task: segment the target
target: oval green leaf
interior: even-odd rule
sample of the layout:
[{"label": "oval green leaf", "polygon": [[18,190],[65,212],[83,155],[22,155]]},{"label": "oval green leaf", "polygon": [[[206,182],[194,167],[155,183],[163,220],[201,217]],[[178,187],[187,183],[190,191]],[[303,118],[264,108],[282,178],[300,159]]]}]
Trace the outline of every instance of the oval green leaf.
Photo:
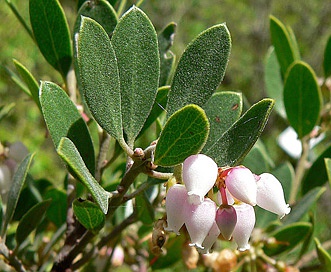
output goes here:
[{"label": "oval green leaf", "polygon": [[84,160],[85,163],[92,174],[94,174],[95,168],[95,157],[93,143],[87,126],[76,106],[70,99],[63,89],[56,84],[51,82],[42,82],[40,89],[40,100],[45,121],[55,146],[57,148],[62,137],[67,137],[72,140]]},{"label": "oval green leaf", "polygon": [[36,80],[27,68],[22,64],[18,61],[14,59],[13,61],[16,68],[22,79],[27,86],[30,92],[32,98],[37,105],[40,110],[41,110],[41,107],[39,99],[39,86]]},{"label": "oval green leaf", "polygon": [[323,66],[324,70],[324,74],[325,78],[329,77],[331,74],[331,35],[328,39],[327,44],[325,48],[324,55]]},{"label": "oval green leaf", "polygon": [[18,201],[19,197],[27,176],[30,167],[33,159],[34,154],[28,154],[19,165],[13,177],[12,184],[8,194],[6,211],[4,217],[3,223],[1,231],[1,237],[4,238],[7,230],[8,225],[10,222],[14,214]]},{"label": "oval green leaf", "polygon": [[205,145],[202,152],[207,149],[227,130],[238,120],[242,112],[242,97],[241,93],[226,91],[228,92],[220,92],[213,94],[207,102],[203,107],[207,116],[209,120],[210,126],[210,131],[209,136]]},{"label": "oval green leaf", "polygon": [[318,257],[319,260],[321,264],[323,269],[322,271],[331,271],[331,257],[329,253],[323,248],[318,238],[314,238],[315,245]]},{"label": "oval green leaf", "polygon": [[31,208],[22,218],[20,221],[15,234],[15,238],[18,246],[23,242],[34,229],[38,226],[51,203],[53,201],[49,199],[42,202],[38,203]]},{"label": "oval green leaf", "polygon": [[312,166],[309,169],[302,182],[301,189],[301,194],[303,195],[305,194],[312,189],[316,187],[322,186],[327,182],[328,178],[328,174],[325,165],[324,159],[327,158],[331,158],[331,145],[324,150],[324,152],[313,162]]},{"label": "oval green leaf", "polygon": [[41,52],[49,64],[61,73],[62,77],[65,78],[70,68],[72,60],[72,50],[69,29],[64,12],[58,0],[50,0],[46,1],[42,0],[29,0],[29,8],[30,20],[36,42],[38,45]]},{"label": "oval green leaf", "polygon": [[296,43],[293,43],[293,37],[292,33],[289,33],[283,23],[273,16],[270,16],[270,28],[271,40],[274,47],[281,70],[283,77],[284,77],[286,73],[288,68],[294,61],[298,59],[299,53],[295,51],[296,47]]},{"label": "oval green leaf", "polygon": [[275,99],[275,109],[279,114],[281,116],[286,119],[286,114],[283,99],[283,81],[282,77],[279,63],[277,59],[276,53],[274,49],[274,47],[271,47],[268,52],[265,65],[264,82],[265,80],[266,91],[269,97]]},{"label": "oval green leaf", "polygon": [[121,17],[115,29],[111,40],[116,56],[118,67],[120,80],[122,113],[122,120],[123,128],[130,146],[133,146],[133,143],[143,126],[152,108],[157,92],[159,80],[160,62],[159,57],[157,36],[154,28],[148,17],[138,8],[134,6]]},{"label": "oval green leaf", "polygon": [[288,68],[289,70],[286,77],[284,87],[284,103],[287,115],[290,125],[294,128],[297,133],[299,138],[301,138],[311,132],[311,131],[318,122],[321,109],[322,98],[320,88],[317,81],[316,75],[309,65],[301,61],[299,61],[294,63]]},{"label": "oval green leaf", "polygon": [[91,174],[85,165],[77,149],[72,141],[68,138],[63,137],[58,146],[57,151],[59,155],[68,165],[73,175],[77,177],[86,187],[91,194],[94,199],[104,213],[106,214],[108,210],[108,200],[111,194],[104,190]]},{"label": "oval green leaf", "polygon": [[274,104],[274,100],[270,99],[264,99],[253,105],[237,122],[236,122],[209,147],[204,153],[214,159],[218,166],[232,166],[238,164],[250,150],[261,134],[266,124]]},{"label": "oval green leaf", "polygon": [[170,47],[172,46],[175,34],[176,28],[176,24],[174,23],[169,23],[158,35],[159,52],[160,56],[160,73],[159,86],[164,86],[169,84],[169,78],[171,75],[172,69],[174,68],[175,62],[175,55],[170,51]]},{"label": "oval green leaf", "polygon": [[181,163],[189,156],[197,153],[201,150],[207,139],[210,127],[208,119],[203,109],[196,105],[187,105],[173,114],[168,120],[163,130],[162,131],[156,146],[154,161],[155,165],[166,166],[172,166]]},{"label": "oval green leaf", "polygon": [[98,231],[104,226],[105,222],[105,216],[104,214],[96,204],[90,201],[86,200],[75,200],[73,203],[73,210],[76,217],[79,222],[87,229],[93,231],[91,232],[96,232]]},{"label": "oval green leaf", "polygon": [[305,239],[305,237],[309,234],[312,227],[311,223],[305,222],[297,222],[299,223],[294,223],[278,229],[273,233],[270,236],[275,238],[277,241],[277,245],[264,246],[264,252],[269,256],[274,256],[289,250],[293,248]]},{"label": "oval green leaf", "polygon": [[291,212],[282,220],[284,225],[289,224],[293,224],[291,223],[297,222],[308,212],[317,201],[321,195],[325,192],[326,188],[324,187],[316,187],[310,191],[306,194],[296,203],[294,207],[291,207]]},{"label": "oval green leaf", "polygon": [[82,85],[84,94],[89,108],[95,119],[100,125],[104,129],[112,136],[120,142],[123,142],[122,124],[121,115],[121,103],[120,84],[116,59],[114,51],[107,34],[100,24],[90,18],[84,17],[82,19],[78,40],[77,60],[79,69],[80,81]]},{"label": "oval green leaf", "polygon": [[211,96],[223,79],[229,58],[231,47],[231,39],[230,34],[225,24],[219,24],[208,29],[203,32],[194,40],[190,43],[181,57],[177,66],[169,94],[167,108],[168,116],[169,116],[184,106],[190,104],[197,104],[195,105],[203,106]]}]

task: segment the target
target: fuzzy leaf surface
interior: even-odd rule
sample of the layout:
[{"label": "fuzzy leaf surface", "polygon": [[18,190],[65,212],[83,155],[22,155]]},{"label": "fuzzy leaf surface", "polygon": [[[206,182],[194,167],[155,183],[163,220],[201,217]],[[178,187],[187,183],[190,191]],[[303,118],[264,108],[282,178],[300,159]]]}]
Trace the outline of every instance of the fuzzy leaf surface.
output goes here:
[{"label": "fuzzy leaf surface", "polygon": [[230,34],[225,24],[219,24],[208,29],[203,32],[194,40],[189,44],[180,59],[177,68],[176,68],[169,95],[167,107],[168,116],[169,116],[184,106],[190,104],[195,104],[202,107],[212,95],[223,79],[229,58],[231,47],[231,39]]}]

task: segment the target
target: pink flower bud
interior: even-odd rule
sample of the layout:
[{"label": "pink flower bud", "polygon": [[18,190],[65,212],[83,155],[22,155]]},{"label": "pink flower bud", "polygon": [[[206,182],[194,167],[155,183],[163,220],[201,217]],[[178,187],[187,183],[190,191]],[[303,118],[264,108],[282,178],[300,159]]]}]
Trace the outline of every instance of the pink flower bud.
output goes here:
[{"label": "pink flower bud", "polygon": [[286,214],[290,213],[291,208],[289,206],[285,201],[283,189],[281,184],[278,179],[271,174],[267,173],[262,173],[257,181],[257,205],[264,209],[279,215],[282,219]]},{"label": "pink flower bud", "polygon": [[215,221],[214,222],[212,226],[202,244],[202,245],[204,249],[198,248],[197,247],[198,252],[202,254],[206,254],[210,253],[210,250],[216,241],[220,233],[220,231]]},{"label": "pink flower bud", "polygon": [[234,207],[229,205],[223,205],[218,208],[218,209],[216,213],[216,222],[219,228],[221,233],[225,239],[230,240],[231,237],[237,222],[237,218],[236,211]]},{"label": "pink flower bud", "polygon": [[217,178],[218,172],[218,168],[216,163],[209,157],[205,155],[200,154],[190,156],[184,161],[183,166],[183,180],[187,189],[189,197],[189,202],[196,205],[200,204],[204,201],[204,197],[207,193],[213,186]]},{"label": "pink flower bud", "polygon": [[191,238],[191,242],[190,246],[196,246],[197,248],[204,249],[202,245],[210,230],[215,220],[216,210],[216,205],[213,201],[208,198],[206,198],[201,204],[197,205],[186,202],[184,205],[183,215],[186,227]]},{"label": "pink flower bud", "polygon": [[254,228],[255,222],[255,214],[254,209],[252,206],[245,203],[244,203],[233,205],[236,211],[237,217],[237,223],[235,227],[232,235],[235,242],[237,243],[239,252],[240,251],[244,251],[250,248],[250,246],[248,242],[251,234]]},{"label": "pink flower bud", "polygon": [[170,188],[169,189],[166,196],[166,202],[165,207],[166,205],[167,222],[167,226],[164,230],[171,231],[172,231],[179,235],[179,231],[182,226],[183,226],[184,222],[183,212],[182,212],[184,205],[185,202],[187,202],[187,191],[184,185],[178,184],[176,184]]},{"label": "pink flower bud", "polygon": [[234,167],[228,174],[225,179],[225,183],[227,188],[233,197],[252,206],[256,205],[257,186],[255,178],[252,172],[248,168],[242,167]]}]

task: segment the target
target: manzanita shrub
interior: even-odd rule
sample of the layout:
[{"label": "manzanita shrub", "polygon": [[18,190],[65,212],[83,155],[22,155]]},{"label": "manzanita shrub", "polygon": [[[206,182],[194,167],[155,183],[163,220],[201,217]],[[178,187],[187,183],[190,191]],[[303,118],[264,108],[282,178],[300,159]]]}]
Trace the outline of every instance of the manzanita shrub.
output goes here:
[{"label": "manzanita shrub", "polygon": [[[327,79],[331,74],[331,43],[329,38],[324,57],[324,77],[318,79],[311,67],[301,59],[296,39],[292,30],[274,17],[270,16],[271,47],[265,63],[266,90],[270,97],[244,107],[241,92],[218,90],[225,74],[232,44],[229,30],[225,24],[215,25],[202,32],[190,43],[177,61],[171,49],[177,25],[171,23],[157,33],[148,16],[136,5],[123,12],[126,1],[109,1],[103,0],[79,1],[75,26],[70,34],[65,14],[58,0],[29,0],[30,25],[25,21],[12,3],[6,0],[47,61],[61,76],[62,82],[38,81],[20,60],[13,60],[17,71],[8,71],[17,84],[35,103],[45,122],[45,128],[67,170],[62,183],[51,182],[47,178],[36,180],[29,172],[35,156],[20,142],[2,144],[0,163],[1,222],[0,241],[0,270],[35,271],[139,271],[170,269],[180,271],[194,268],[198,271],[314,271],[331,271],[330,242],[321,243],[314,230],[321,227],[313,212],[331,174],[331,152],[329,127],[330,113],[330,85]],[[273,109],[290,127],[279,137],[279,145],[294,158],[276,166],[259,138]],[[0,119],[6,118],[12,105],[2,105]]]}]

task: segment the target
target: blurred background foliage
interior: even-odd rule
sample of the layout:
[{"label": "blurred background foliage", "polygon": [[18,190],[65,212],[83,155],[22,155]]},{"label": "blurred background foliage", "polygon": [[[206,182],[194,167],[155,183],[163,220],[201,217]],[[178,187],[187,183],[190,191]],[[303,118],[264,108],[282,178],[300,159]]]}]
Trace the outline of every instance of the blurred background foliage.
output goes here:
[{"label": "blurred background foliage", "polygon": [[[158,32],[170,22],[178,23],[172,51],[177,55],[177,61],[188,43],[202,31],[215,24],[226,22],[232,37],[232,51],[226,75],[220,89],[242,91],[250,104],[266,96],[264,78],[264,63],[267,51],[271,43],[269,31],[269,15],[272,14],[291,27],[297,37],[302,59],[311,65],[318,75],[322,75],[323,50],[331,31],[331,2],[319,0],[311,1],[263,0],[204,0],[187,0],[175,1],[145,0],[140,6],[148,15]],[[31,152],[37,152],[36,165],[32,168],[32,172],[37,178],[47,172],[51,180],[55,181],[60,178],[58,175],[61,164],[54,151],[38,109],[33,102],[28,100],[27,96],[13,83],[5,69],[15,70],[12,58],[16,59],[26,66],[38,80],[48,80],[60,83],[62,78],[46,62],[39,51],[7,5],[1,4],[0,11],[2,22],[0,26],[0,61],[1,65],[0,80],[0,105],[14,102],[15,106],[10,116],[2,121],[0,128],[0,140],[5,141],[23,141]],[[272,157],[277,161],[282,161],[284,154],[276,145],[273,136],[278,135],[286,126],[285,122],[274,112],[263,135]],[[76,14],[77,1],[69,0],[62,0],[61,3],[65,11],[72,31]],[[13,4],[20,10],[23,17],[29,22],[28,1],[11,0]],[[136,3],[136,1],[127,1],[127,8]]]}]

